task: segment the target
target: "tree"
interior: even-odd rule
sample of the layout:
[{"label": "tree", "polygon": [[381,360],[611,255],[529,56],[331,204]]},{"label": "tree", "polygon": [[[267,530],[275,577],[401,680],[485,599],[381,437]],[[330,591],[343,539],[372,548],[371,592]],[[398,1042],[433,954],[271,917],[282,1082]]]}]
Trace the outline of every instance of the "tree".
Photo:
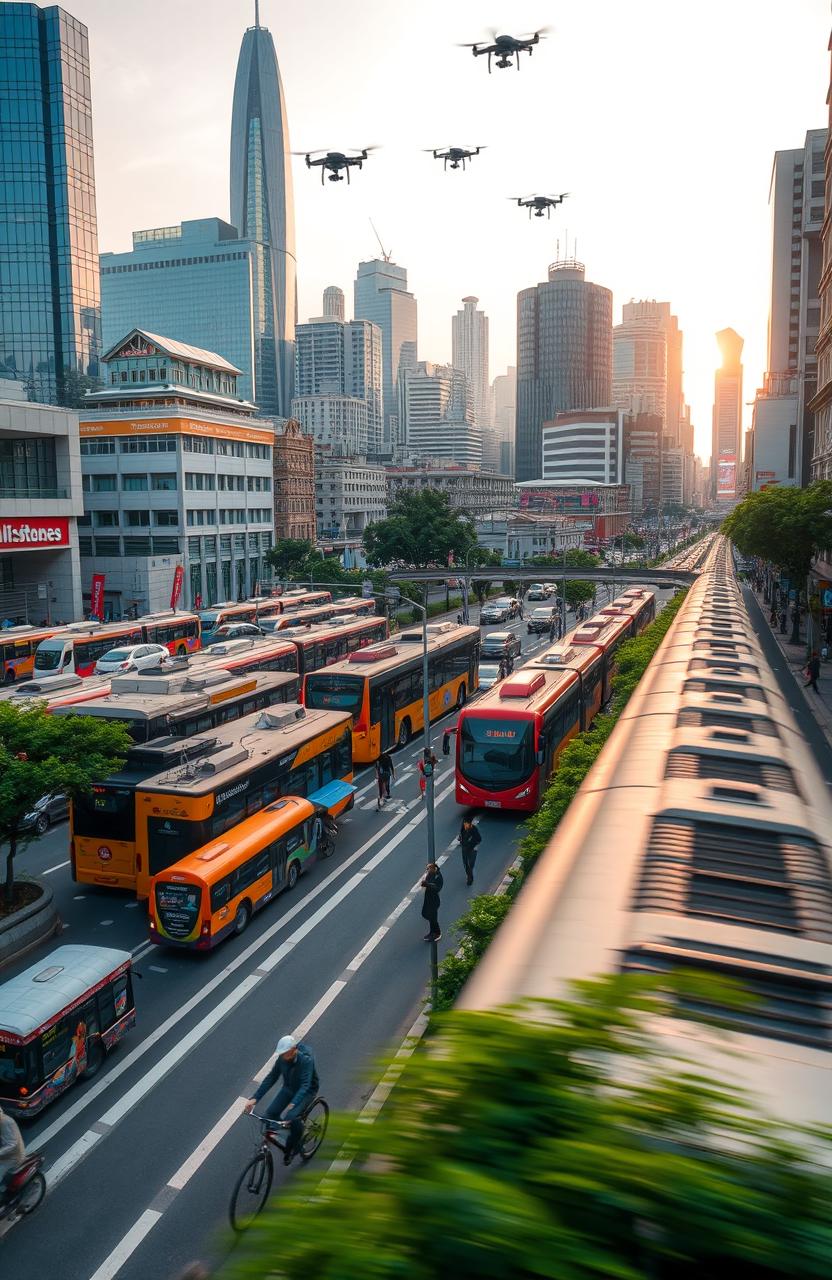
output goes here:
[{"label": "tree", "polygon": [[52,794],[67,794],[71,799],[89,790],[95,780],[103,778],[121,767],[132,740],[123,724],[78,715],[65,717],[50,716],[42,705],[23,710],[3,702],[0,706],[0,845],[7,842],[5,901],[7,908],[11,908],[14,894],[14,869],[17,852],[36,835],[34,828],[23,829],[23,821],[41,797]]},{"label": "tree", "polygon": [[642,549],[646,544],[645,538],[632,531],[625,531],[622,536],[622,547],[629,549]]},{"label": "tree", "polygon": [[565,584],[565,596],[567,604],[570,608],[574,608],[581,604],[594,600],[596,592],[596,584],[588,580],[567,580]]},{"label": "tree", "polygon": [[832,546],[832,480],[818,481],[804,489],[774,486],[749,495],[723,520],[722,532],[731,539],[742,555],[759,557],[781,568],[798,591],[804,588],[813,558],[821,548]]},{"label": "tree", "polygon": [[[709,1078],[699,1061],[685,1069],[651,1038],[652,1019],[673,1013],[672,987],[696,1000],[715,996],[715,987],[693,977],[666,983],[666,995],[630,974],[576,984],[571,998],[493,1012],[455,1012],[438,1019],[436,1050],[413,1055],[374,1124],[353,1124],[346,1139],[354,1162],[345,1174],[329,1174],[319,1195],[303,1177],[283,1188],[279,1208],[265,1220],[250,1255],[231,1261],[232,1276],[334,1279],[364,1276],[378,1280],[507,1277],[571,1280],[689,1280],[728,1275],[744,1280],[828,1276],[828,1247],[832,1222],[832,1144],[828,1133],[789,1132],[761,1114],[728,1082]],[[718,996],[736,1004],[736,997],[721,989]]]},{"label": "tree", "polygon": [[267,561],[280,577],[291,579],[293,574],[298,573],[303,574],[309,560],[315,553],[315,548],[311,541],[299,539],[279,539],[267,555]]},{"label": "tree", "polygon": [[404,492],[389,506],[387,519],[372,524],[364,532],[365,553],[372,564],[384,566],[396,561],[419,568],[425,568],[432,564],[447,565],[449,553],[453,553],[457,566],[463,562],[466,552],[476,546],[476,532],[471,520],[452,509],[448,495],[435,489],[419,492]]},{"label": "tree", "polygon": [[95,391],[101,389],[103,384],[101,379],[82,373],[72,368],[65,368],[59,380],[58,400],[61,405],[68,408],[82,408],[87,403],[85,397],[87,391]]}]

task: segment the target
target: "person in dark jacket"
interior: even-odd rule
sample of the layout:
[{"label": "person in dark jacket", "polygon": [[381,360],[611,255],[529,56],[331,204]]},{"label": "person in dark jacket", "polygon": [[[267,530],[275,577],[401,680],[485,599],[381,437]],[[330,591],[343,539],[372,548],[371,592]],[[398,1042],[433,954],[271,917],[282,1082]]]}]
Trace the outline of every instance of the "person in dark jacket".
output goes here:
[{"label": "person in dark jacket", "polygon": [[803,688],[812,687],[813,691],[819,694],[818,681],[821,667],[819,654],[814,651],[808,662],[805,673],[807,678]]},{"label": "person in dark jacket", "polygon": [[314,1055],[309,1046],[290,1035],[285,1035],[277,1043],[275,1061],[270,1071],[246,1106],[246,1111],[251,1112],[258,1101],[281,1080],[281,1087],[266,1111],[266,1117],[273,1120],[284,1119],[290,1121],[289,1134],[284,1155],[284,1164],[290,1164],[303,1133],[303,1119],[306,1110],[317,1094],[319,1082]]},{"label": "person in dark jacket", "polygon": [[462,854],[463,866],[466,874],[468,886],[473,883],[474,871],[477,855],[477,847],[481,841],[481,835],[471,816],[465,816],[462,821],[458,839]]},{"label": "person in dark jacket", "polygon": [[438,912],[440,904],[440,894],[444,883],[442,874],[436,862],[427,863],[426,873],[421,884],[425,891],[421,914],[428,924],[428,932],[423,939],[427,941],[438,941],[441,937],[441,931],[438,920]]}]

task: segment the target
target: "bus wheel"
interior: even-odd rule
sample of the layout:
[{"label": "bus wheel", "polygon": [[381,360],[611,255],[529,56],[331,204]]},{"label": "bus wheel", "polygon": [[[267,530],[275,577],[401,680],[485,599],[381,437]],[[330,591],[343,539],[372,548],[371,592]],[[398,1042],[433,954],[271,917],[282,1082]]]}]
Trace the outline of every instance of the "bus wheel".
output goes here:
[{"label": "bus wheel", "polygon": [[291,861],[287,870],[287,888],[290,890],[294,889],[298,881],[300,872],[297,861]]},{"label": "bus wheel", "polygon": [[397,740],[397,744],[400,748],[404,748],[409,741],[411,732],[409,719],[404,718],[400,724]]},{"label": "bus wheel", "polygon": [[464,681],[459,687],[456,702],[456,708],[461,709],[465,704],[467,695]]},{"label": "bus wheel", "polygon": [[237,935],[242,934],[250,922],[252,912],[250,905],[246,902],[242,902],[238,908],[234,920],[234,933]]},{"label": "bus wheel", "polygon": [[94,1039],[87,1044],[86,1053],[86,1066],[82,1073],[82,1078],[87,1079],[91,1078],[97,1074],[104,1062],[106,1056],[104,1047],[100,1039]]}]

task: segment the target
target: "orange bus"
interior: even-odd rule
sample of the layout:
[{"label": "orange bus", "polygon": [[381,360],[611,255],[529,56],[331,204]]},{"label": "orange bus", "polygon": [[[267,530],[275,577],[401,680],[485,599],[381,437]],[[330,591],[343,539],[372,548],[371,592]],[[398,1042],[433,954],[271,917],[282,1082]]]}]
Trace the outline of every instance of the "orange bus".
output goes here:
[{"label": "orange bus", "polygon": [[27,625],[19,625],[0,630],[0,679],[6,683],[12,683],[30,676],[34,669],[35,653],[40,643],[62,629],[56,626],[48,627],[38,627]]},{"label": "orange bus", "polygon": [[141,623],[137,620],[118,623],[102,623],[94,621],[70,624],[55,631],[38,645],[35,655],[33,672],[35,679],[61,674],[75,673],[83,677],[94,675],[96,662],[110,649],[120,646],[126,647],[146,643]]},{"label": "orange bus", "polygon": [[284,797],[152,878],[148,903],[150,938],[157,943],[203,950],[211,949],[229,935],[243,933],[253,914],[284,890],[294,888],[300,875],[318,859],[322,824],[311,801],[300,797]]},{"label": "orange bus", "polygon": [[138,621],[142,626],[145,643],[154,643],[165,646],[172,656],[184,656],[199,649],[201,645],[201,630],[199,616],[195,613],[169,609],[140,617]]}]

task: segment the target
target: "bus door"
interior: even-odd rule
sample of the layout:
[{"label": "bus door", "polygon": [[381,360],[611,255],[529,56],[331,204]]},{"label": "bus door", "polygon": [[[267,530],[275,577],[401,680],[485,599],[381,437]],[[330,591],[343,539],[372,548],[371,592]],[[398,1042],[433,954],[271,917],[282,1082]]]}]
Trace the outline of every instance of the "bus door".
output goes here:
[{"label": "bus door", "polygon": [[381,706],[380,722],[381,726],[381,746],[384,751],[396,745],[395,717],[395,708],[392,685],[388,685],[379,691]]}]

